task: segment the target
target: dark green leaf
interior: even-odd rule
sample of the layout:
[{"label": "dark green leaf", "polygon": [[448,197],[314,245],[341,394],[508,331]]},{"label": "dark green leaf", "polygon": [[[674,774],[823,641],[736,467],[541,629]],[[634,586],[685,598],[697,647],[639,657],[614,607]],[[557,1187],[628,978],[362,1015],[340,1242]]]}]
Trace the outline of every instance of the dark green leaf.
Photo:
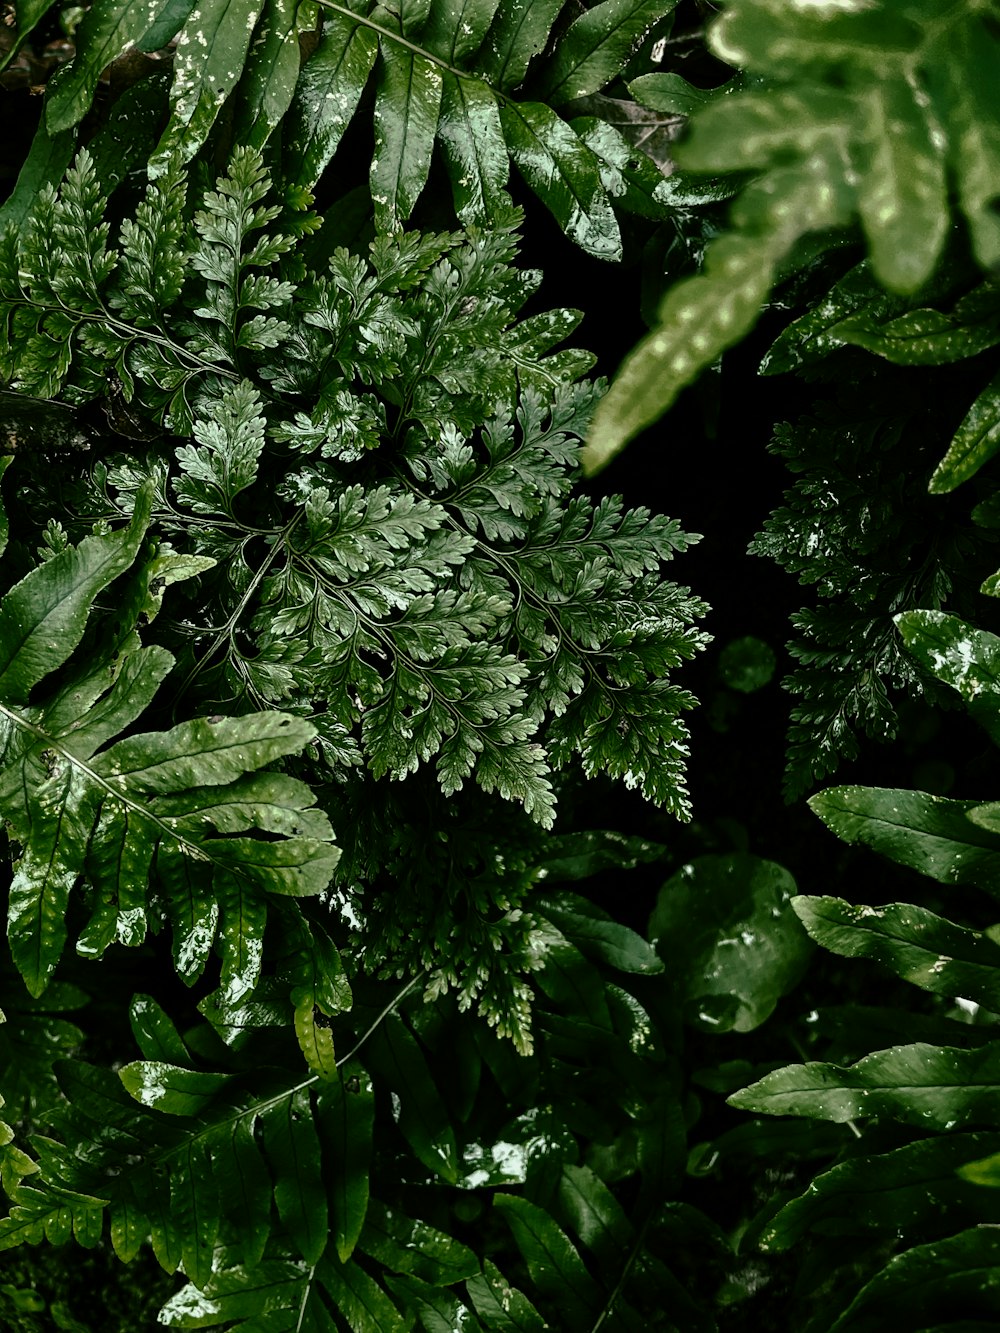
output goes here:
[{"label": "dark green leaf", "polygon": [[332,1235],[340,1261],[347,1264],[360,1235],[368,1205],[374,1107],[374,1089],[371,1079],[360,1065],[353,1062],[339,1068],[337,1077],[322,1088],[317,1095],[317,1116],[325,1142],[329,1143],[333,1166],[333,1176],[330,1197]]},{"label": "dark green leaf", "polygon": [[484,1263],[482,1275],[467,1281],[466,1288],[476,1311],[484,1322],[486,1328],[502,1333],[542,1333],[548,1326],[529,1300],[518,1290],[510,1285],[496,1266],[488,1258]]},{"label": "dark green leaf", "polygon": [[381,1023],[369,1041],[369,1063],[399,1098],[398,1124],[400,1129],[418,1158],[431,1170],[453,1185],[458,1176],[458,1155],[454,1132],[419,1043],[400,1018],[390,1013]]},{"label": "dark green leaf", "polygon": [[487,85],[476,79],[459,77],[446,71],[443,75],[440,115],[437,131],[451,179],[456,212],[465,223],[484,223],[509,202],[506,189],[509,172],[509,160],[496,98]]},{"label": "dark green leaf", "polygon": [[544,1210],[522,1197],[500,1193],[494,1196],[494,1205],[508,1223],[533,1280],[542,1294],[558,1304],[569,1325],[587,1328],[599,1312],[601,1303],[600,1292],[568,1237]]},{"label": "dark green leaf", "polygon": [[566,124],[544,102],[507,103],[501,106],[500,115],[510,154],[524,178],[552,213],[565,233],[587,252],[598,258],[614,261],[621,258],[621,239],[617,221],[602,182],[597,159]]},{"label": "dark green leaf", "polygon": [[274,1196],[280,1218],[306,1262],[314,1265],[326,1249],[328,1234],[327,1199],[321,1172],[321,1153],[308,1090],[303,1087],[262,1112],[260,1119],[266,1153],[275,1181]]},{"label": "dark green leaf", "polygon": [[621,73],[633,52],[654,25],[675,7],[677,0],[605,0],[578,16],[558,44],[558,48],[541,81],[540,89],[547,101],[556,106],[597,91]]},{"label": "dark green leaf", "polygon": [[1000,947],[983,933],[960,927],[925,909],[909,904],[887,904],[876,907],[856,906],[832,897],[797,897],[791,904],[813,940],[844,957],[863,957],[875,960],[910,982],[932,992],[972,1000],[991,1011],[1000,1013]]},{"label": "dark green leaf", "polygon": [[683,988],[688,1019],[709,1032],[750,1031],[768,1018],[778,1001],[801,977],[812,948],[790,906],[797,887],[790,873],[776,863],[745,854],[702,857],[681,869],[662,887],[648,931],[668,969]]},{"label": "dark green leaf", "polygon": [[383,71],[377,94],[375,110],[375,152],[371,172],[371,189],[377,227],[392,232],[408,219],[428,178],[442,95],[442,72],[436,64],[393,42],[387,40],[382,47]]},{"label": "dark green leaf", "polygon": [[1000,896],[1000,836],[977,826],[969,815],[978,806],[978,802],[952,800],[916,791],[857,787],[842,787],[825,790],[810,799],[809,805],[831,830],[848,843],[863,843],[894,860],[944,883],[971,883]]},{"label": "dark green leaf", "polygon": [[537,910],[549,919],[566,938],[586,955],[597,959],[619,970],[631,973],[654,974],[663,971],[663,964],[650,944],[635,932],[616,922],[599,908],[578,895],[563,892],[543,897],[537,901]]},{"label": "dark green leaf", "polygon": [[971,477],[1000,449],[1000,374],[996,374],[974,401],[953,438],[946,455],[933,474],[929,486],[931,493],[946,493]]},{"label": "dark green leaf", "polygon": [[[788,1250],[811,1229],[823,1235],[866,1234],[900,1230],[918,1235],[939,1220],[944,1227],[956,1225],[946,1215],[978,1212],[984,1203],[974,1187],[960,1180],[956,1172],[976,1151],[987,1151],[998,1143],[995,1134],[956,1134],[947,1138],[923,1140],[885,1153],[864,1155],[840,1163],[816,1176],[806,1192],[785,1205],[765,1227],[758,1242],[765,1250]],[[982,1219],[996,1222],[1000,1215],[1000,1198],[996,1210]]]},{"label": "dark green leaf", "polygon": [[744,1110],[775,1115],[798,1115],[839,1122],[887,1115],[926,1130],[960,1128],[970,1124],[1000,1125],[1000,1044],[994,1042],[972,1050],[915,1043],[874,1052],[847,1068],[819,1062],[779,1069],[729,1098],[729,1104]]}]

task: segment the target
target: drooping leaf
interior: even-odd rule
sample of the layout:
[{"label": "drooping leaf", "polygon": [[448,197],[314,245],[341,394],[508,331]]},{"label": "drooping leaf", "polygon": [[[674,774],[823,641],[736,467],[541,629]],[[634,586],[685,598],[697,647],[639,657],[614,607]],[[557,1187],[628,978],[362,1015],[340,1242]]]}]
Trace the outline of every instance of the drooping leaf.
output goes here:
[{"label": "drooping leaf", "polygon": [[555,1221],[539,1206],[520,1196],[500,1193],[494,1196],[494,1204],[510,1227],[529,1271],[540,1292],[557,1303],[569,1321],[584,1326],[595,1318],[600,1308],[599,1288],[585,1267],[575,1247]]},{"label": "drooping leaf", "polygon": [[330,1144],[333,1155],[333,1187],[330,1199],[332,1236],[341,1263],[348,1262],[360,1235],[368,1207],[374,1109],[374,1085],[362,1066],[352,1063],[339,1068],[336,1078],[326,1083],[319,1093],[316,1102],[318,1119],[326,1142]]}]

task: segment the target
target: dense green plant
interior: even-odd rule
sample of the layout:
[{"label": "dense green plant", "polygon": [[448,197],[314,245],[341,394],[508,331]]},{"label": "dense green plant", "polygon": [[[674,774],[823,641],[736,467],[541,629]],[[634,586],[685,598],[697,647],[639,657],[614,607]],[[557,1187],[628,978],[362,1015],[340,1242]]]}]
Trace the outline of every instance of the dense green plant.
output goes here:
[{"label": "dense green plant", "polygon": [[[573,114],[574,105],[620,77],[653,29],[666,36],[677,0],[608,0],[564,18],[565,0],[524,5],[515,0],[409,0],[401,4],[284,0],[168,4],[143,8],[125,0],[95,0],[78,24],[74,59],[53,83],[20,192],[26,201],[44,179],[56,181],[72,154],[73,131],[91,107],[100,78],[115,63],[174,44],[167,128],[163,129],[157,100],[131,89],[121,113],[153,138],[142,146],[152,175],[161,175],[178,156],[186,162],[211,138],[215,146],[238,143],[261,149],[280,123],[280,181],[290,200],[314,189],[355,117],[373,126],[369,196],[377,227],[391,231],[409,218],[427,183],[436,143],[451,184],[456,212],[464,223],[501,223],[510,203],[507,188],[511,160],[569,236],[587,252],[604,259],[621,258],[622,243],[615,206],[653,218],[666,215],[665,184],[655,165],[612,124],[591,114]],[[32,2],[16,6],[16,38],[8,60],[51,6]]]}]

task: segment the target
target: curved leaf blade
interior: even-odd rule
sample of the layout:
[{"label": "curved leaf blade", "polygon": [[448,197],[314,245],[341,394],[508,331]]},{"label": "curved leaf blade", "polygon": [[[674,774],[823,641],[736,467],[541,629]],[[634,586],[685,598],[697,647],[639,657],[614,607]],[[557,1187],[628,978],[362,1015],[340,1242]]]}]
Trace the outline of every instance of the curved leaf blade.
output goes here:
[{"label": "curved leaf blade", "polygon": [[606,0],[581,14],[562,37],[541,81],[541,90],[547,102],[557,106],[598,91],[622,72],[631,55],[656,24],[676,7],[677,0]]}]

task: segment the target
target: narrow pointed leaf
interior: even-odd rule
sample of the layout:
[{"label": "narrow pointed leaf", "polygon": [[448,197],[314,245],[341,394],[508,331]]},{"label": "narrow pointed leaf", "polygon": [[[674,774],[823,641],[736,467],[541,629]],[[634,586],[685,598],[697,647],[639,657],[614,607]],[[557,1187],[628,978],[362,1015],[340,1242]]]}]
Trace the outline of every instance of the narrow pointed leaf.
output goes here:
[{"label": "narrow pointed leaf", "polygon": [[427,181],[439,115],[442,91],[442,75],[438,66],[400,45],[387,41],[382,46],[383,71],[374,111],[376,144],[371,173],[371,188],[377,226],[383,230],[393,231],[408,219]]},{"label": "narrow pointed leaf", "polygon": [[826,948],[845,957],[871,958],[917,986],[934,993],[969,999],[994,1012],[1000,1012],[1000,946],[983,933],[963,928],[925,909],[909,904],[886,904],[878,907],[856,906],[834,897],[799,897],[792,900],[793,909],[812,939]]},{"label": "narrow pointed leaf", "polygon": [[312,189],[332,157],[356,110],[374,64],[379,41],[373,31],[337,13],[328,16],[319,45],[302,68],[283,130],[284,163],[289,180],[306,189]]},{"label": "narrow pointed leaf", "polygon": [[317,1116],[325,1142],[329,1144],[334,1169],[330,1198],[332,1234],[337,1253],[342,1263],[347,1263],[357,1242],[367,1213],[374,1112],[374,1085],[361,1065],[352,1062],[339,1068],[337,1076],[320,1090],[317,1097]]},{"label": "narrow pointed leaf", "polygon": [[155,999],[148,995],[136,994],[128,1010],[133,1033],[143,1055],[147,1059],[183,1066],[189,1062],[190,1057],[186,1046],[172,1021]]},{"label": "narrow pointed leaf", "polygon": [[[151,6],[136,5],[133,0],[106,0],[87,9],[74,35],[75,53],[71,66],[56,83],[46,101],[45,113],[49,131],[54,134],[69,129],[80,121],[90,108],[101,75],[118,56],[142,42],[158,12],[170,8],[176,15],[175,32],[185,17],[170,0],[154,0]],[[183,7],[190,12],[194,1]]]},{"label": "narrow pointed leaf", "polygon": [[455,1183],[458,1175],[458,1158],[455,1134],[419,1043],[400,1018],[390,1014],[379,1026],[369,1041],[369,1063],[399,1098],[399,1127],[416,1155],[426,1166],[450,1183]]},{"label": "narrow pointed leaf", "polygon": [[925,1130],[1000,1124],[1000,1044],[994,1042],[974,1049],[935,1046],[924,1043],[896,1046],[866,1056],[847,1068],[825,1063],[809,1063],[777,1070],[727,1099],[731,1106],[761,1114],[802,1116],[839,1123],[878,1116],[892,1117]]},{"label": "narrow pointed leaf", "polygon": [[95,597],[132,564],[138,553],[149,519],[151,502],[150,491],[141,491],[129,527],[103,536],[89,536],[31,571],[0,602],[0,700],[7,704],[24,703],[32,687],[65,662],[82,637]]},{"label": "narrow pointed leaf", "polygon": [[460,78],[449,72],[443,74],[438,136],[449,170],[457,215],[467,224],[487,222],[500,209],[509,203],[506,188],[509,172],[509,160],[496,98],[492,90],[478,79]]},{"label": "narrow pointed leaf", "polygon": [[968,815],[980,804],[974,801],[959,801],[908,790],[853,787],[831,788],[811,798],[809,805],[834,833],[848,843],[862,843],[896,861],[944,883],[972,883],[1000,897],[1000,835],[977,826]]},{"label": "narrow pointed leaf", "polygon": [[264,932],[267,918],[267,905],[262,891],[245,877],[219,871],[213,879],[213,886],[219,897],[221,908],[221,928],[219,934],[221,943],[222,965],[220,984],[223,1001],[228,1004],[236,1004],[255,989],[260,976],[263,953]]},{"label": "narrow pointed leaf", "polygon": [[510,1285],[496,1266],[488,1258],[484,1263],[482,1274],[466,1282],[466,1288],[476,1311],[484,1322],[486,1328],[502,1333],[542,1333],[548,1326],[540,1314],[523,1293]]},{"label": "narrow pointed leaf", "polygon": [[555,107],[597,91],[622,72],[633,52],[656,23],[675,8],[677,0],[606,0],[578,16],[563,36],[541,82],[541,91],[547,101]]},{"label": "narrow pointed leaf", "polygon": [[308,1263],[316,1263],[326,1247],[328,1232],[327,1199],[322,1179],[320,1145],[317,1134],[308,1089],[300,1089],[263,1112],[260,1121],[266,1153],[275,1181],[274,1195],[279,1216],[299,1251]]},{"label": "narrow pointed leaf", "polygon": [[900,1229],[917,1234],[943,1215],[971,1208],[994,1225],[1000,1218],[1000,1196],[992,1203],[973,1185],[959,1178],[959,1168],[978,1152],[985,1153],[1000,1147],[997,1134],[970,1133],[919,1141],[884,1153],[868,1154],[839,1163],[815,1177],[806,1192],[785,1205],[766,1226],[758,1243],[766,1250],[783,1251],[798,1243],[808,1231],[834,1227],[843,1234],[869,1234]]},{"label": "narrow pointed leaf", "polygon": [[490,84],[505,91],[513,90],[523,82],[531,59],[546,47],[552,27],[567,0],[534,0],[529,6],[520,0],[500,0],[494,20],[481,53],[479,66]]},{"label": "narrow pointed leaf", "polygon": [[145,1060],[130,1063],[119,1070],[119,1077],[124,1087],[135,1100],[146,1106],[177,1116],[193,1116],[206,1109],[229,1080],[229,1075],[197,1071],[160,1061]]},{"label": "narrow pointed leaf", "polygon": [[568,1237],[544,1210],[522,1197],[500,1193],[494,1196],[494,1205],[508,1223],[530,1274],[541,1293],[559,1305],[569,1325],[588,1328],[600,1311],[603,1302],[600,1291]]},{"label": "narrow pointed leaf", "polygon": [[559,1183],[559,1200],[562,1211],[585,1246],[611,1271],[620,1271],[634,1236],[633,1229],[623,1209],[606,1184],[589,1167],[564,1163]]},{"label": "narrow pointed leaf", "polygon": [[204,143],[226,100],[235,87],[246,60],[258,13],[230,0],[201,0],[178,35],[171,92],[171,116],[149,165],[151,180],[163,174],[178,154],[183,161],[189,160]]},{"label": "narrow pointed leaf", "polygon": [[221,1214],[239,1231],[242,1259],[247,1269],[253,1268],[261,1261],[270,1231],[272,1184],[253,1132],[253,1116],[235,1116],[212,1132],[208,1140],[214,1179],[218,1182]]},{"label": "narrow pointed leaf", "polygon": [[610,201],[602,183],[598,161],[567,124],[542,102],[508,102],[500,107],[500,116],[510,154],[525,180],[551,212],[567,235],[588,253],[598,258],[613,261],[621,258],[621,236]]},{"label": "narrow pointed leaf", "polygon": [[206,1286],[212,1272],[214,1248],[219,1226],[219,1207],[218,1192],[211,1169],[208,1152],[203,1140],[191,1135],[171,1163],[170,1196],[171,1213],[180,1233],[182,1260],[186,1274],[200,1287]]},{"label": "narrow pointed leaf", "polygon": [[365,1270],[355,1263],[341,1264],[332,1258],[325,1258],[318,1267],[318,1272],[325,1286],[329,1291],[339,1311],[352,1333],[407,1333],[411,1322],[405,1320],[383,1289]]},{"label": "narrow pointed leaf", "polygon": [[1000,1288],[994,1279],[1000,1259],[1000,1227],[979,1225],[944,1239],[917,1246],[894,1257],[859,1293],[845,1312],[831,1326],[831,1333],[880,1333],[888,1327],[926,1328],[935,1321],[945,1321],[952,1327],[955,1314],[960,1312],[963,1319],[987,1318],[992,1322],[1000,1318]]},{"label": "narrow pointed leaf", "polygon": [[359,1242],[359,1249],[395,1273],[409,1274],[424,1282],[446,1286],[474,1276],[479,1273],[479,1262],[471,1249],[441,1231],[421,1221],[406,1217],[373,1201],[369,1206],[364,1227]]},{"label": "narrow pointed leaf", "polygon": [[929,483],[931,493],[947,493],[971,477],[1000,450],[1000,374],[996,374],[975,400],[959,427],[944,458],[935,471]]},{"label": "narrow pointed leaf", "polygon": [[498,9],[499,0],[434,0],[428,20],[421,34],[421,43],[452,65],[476,52],[481,45]]},{"label": "narrow pointed leaf", "polygon": [[282,120],[292,100],[299,71],[300,53],[296,18],[298,7],[296,0],[265,0],[260,20],[254,32],[237,92],[233,132],[235,141],[259,149],[263,147],[272,131]]}]

